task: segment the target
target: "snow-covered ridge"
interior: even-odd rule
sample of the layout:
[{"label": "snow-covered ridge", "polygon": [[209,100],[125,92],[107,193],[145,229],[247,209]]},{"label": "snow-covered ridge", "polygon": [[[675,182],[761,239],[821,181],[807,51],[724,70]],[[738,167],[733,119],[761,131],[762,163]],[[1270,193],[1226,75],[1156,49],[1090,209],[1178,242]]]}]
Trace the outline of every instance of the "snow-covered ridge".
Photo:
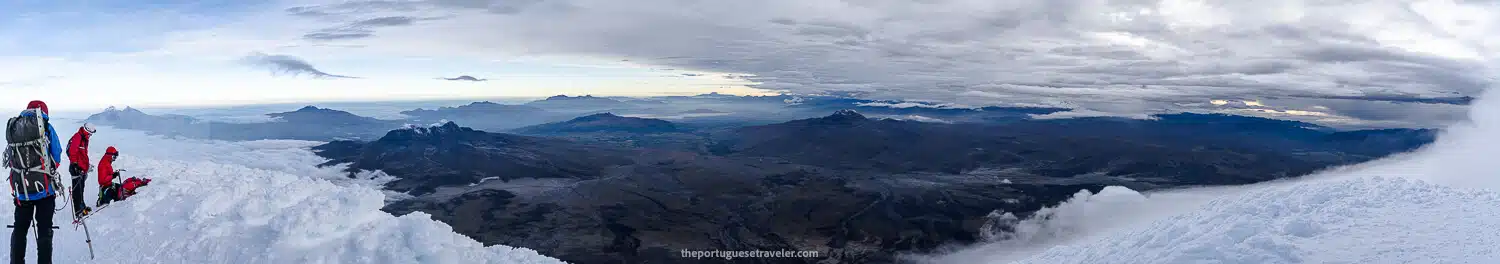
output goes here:
[{"label": "snow-covered ridge", "polygon": [[[530,249],[519,249],[501,245],[485,247],[473,239],[457,234],[447,225],[433,220],[426,213],[414,213],[398,217],[380,211],[385,197],[377,190],[336,185],[330,182],[276,171],[251,169],[243,166],[209,163],[146,160],[132,163],[132,174],[153,176],[154,181],[138,195],[103,210],[90,221],[99,259],[123,263],[559,263]],[[87,256],[78,232],[63,232],[56,243],[64,249],[59,255],[64,263],[84,262]],[[177,168],[193,168],[182,172],[171,172]]]},{"label": "snow-covered ridge", "polygon": [[442,119],[437,122],[428,125],[406,124],[397,129],[400,130],[406,130],[420,134],[427,134],[438,130],[443,127],[451,125],[456,126],[456,123],[446,119]]},{"label": "snow-covered ridge", "polygon": [[[383,181],[378,174],[362,174],[356,179],[344,178],[338,168],[315,168],[320,160],[305,147],[317,142],[283,141],[225,142],[221,141],[168,139],[133,131],[101,126],[92,141],[92,157],[97,159],[107,145],[120,147],[121,158],[114,167],[127,170],[125,177],[139,176],[153,178],[152,184],[141,189],[140,194],[96,212],[89,222],[97,259],[90,260],[82,229],[73,229],[63,201],[59,200],[58,229],[54,239],[56,263],[563,263],[529,249],[496,245],[487,247],[420,212],[397,217],[381,211],[387,197],[374,186]],[[54,124],[60,130],[68,131],[78,123],[57,119]],[[89,184],[85,197],[96,197],[99,188]],[[15,206],[0,206],[0,215],[12,215]],[[35,260],[35,244],[28,246],[28,260]]]},{"label": "snow-covered ridge", "polygon": [[863,117],[861,114],[854,110],[850,109],[841,109],[834,112],[833,112],[831,116],[856,116]]}]

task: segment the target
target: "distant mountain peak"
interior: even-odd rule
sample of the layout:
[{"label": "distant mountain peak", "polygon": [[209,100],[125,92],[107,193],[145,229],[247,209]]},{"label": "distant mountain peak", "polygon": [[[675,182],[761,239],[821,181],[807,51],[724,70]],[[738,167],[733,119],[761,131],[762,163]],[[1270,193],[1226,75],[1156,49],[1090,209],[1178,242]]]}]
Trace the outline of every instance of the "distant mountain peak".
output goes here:
[{"label": "distant mountain peak", "polygon": [[94,119],[101,118],[104,116],[110,116],[114,118],[119,118],[123,116],[130,117],[150,116],[142,112],[128,106],[123,109],[118,108],[114,106],[110,106],[105,109],[101,112],[90,116],[90,119]]},{"label": "distant mountain peak", "polygon": [[866,119],[866,117],[854,110],[850,109],[842,109],[836,111],[831,115],[826,118],[854,119]]},{"label": "distant mountain peak", "polygon": [[614,114],[610,112],[605,112],[603,113],[599,113],[585,116],[581,117],[575,118],[575,120],[591,120],[609,118],[624,118]]},{"label": "distant mountain peak", "polygon": [[699,94],[692,97],[707,98],[720,98],[737,97],[733,95],[724,94],[717,92],[712,92],[704,94]]},{"label": "distant mountain peak", "polygon": [[312,114],[331,114],[346,115],[353,116],[353,114],[345,111],[338,110],[327,108],[320,108],[312,105],[308,105],[294,111],[286,112],[266,114],[275,117],[282,117],[291,115]]},{"label": "distant mountain peak", "polygon": [[552,101],[553,100],[566,100],[580,98],[591,97],[591,95],[587,95],[575,97],[573,97],[566,95],[554,95],[556,96],[552,96],[545,99],[544,100]]},{"label": "distant mountain peak", "polygon": [[458,120],[478,129],[494,129],[494,126],[520,122],[527,123],[542,123],[534,120],[551,115],[544,109],[528,105],[514,105],[497,103],[489,101],[479,101],[453,107],[444,106],[433,109],[425,109],[419,108],[411,110],[401,111],[400,114],[408,116],[425,123],[438,119]]},{"label": "distant mountain peak", "polygon": [[392,131],[381,139],[392,138],[390,139],[409,138],[421,136],[435,137],[447,134],[465,131],[470,129],[459,126],[454,121],[443,120],[436,123],[424,126],[422,125],[408,124],[404,127],[400,129]]},{"label": "distant mountain peak", "polygon": [[791,121],[788,123],[805,123],[827,125],[837,125],[842,126],[863,123],[870,120],[863,115],[853,110],[848,109],[836,110],[833,114],[823,117],[813,118]]},{"label": "distant mountain peak", "polygon": [[345,111],[327,108],[321,108],[309,105],[294,111],[266,114],[267,116],[285,121],[294,122],[309,122],[331,124],[369,124],[380,123],[374,118],[361,116]]},{"label": "distant mountain peak", "polygon": [[630,107],[634,105],[614,99],[589,95],[576,96],[556,95],[543,100],[539,100],[526,103],[528,105],[541,107],[545,109],[550,108],[569,108],[575,110],[600,110]]},{"label": "distant mountain peak", "polygon": [[145,113],[137,109],[127,106],[123,109],[120,109],[114,106],[110,106],[98,114],[103,114],[122,115],[120,114],[129,115],[145,115]]},{"label": "distant mountain peak", "polygon": [[435,126],[430,126],[429,129],[434,129],[438,131],[455,131],[460,130],[461,127],[452,121],[444,120]]},{"label": "distant mountain peak", "polygon": [[537,134],[575,132],[597,132],[606,131],[651,133],[660,132],[672,132],[679,131],[675,124],[665,120],[635,117],[624,117],[608,112],[578,117],[567,121],[532,126],[516,129],[517,132]]}]

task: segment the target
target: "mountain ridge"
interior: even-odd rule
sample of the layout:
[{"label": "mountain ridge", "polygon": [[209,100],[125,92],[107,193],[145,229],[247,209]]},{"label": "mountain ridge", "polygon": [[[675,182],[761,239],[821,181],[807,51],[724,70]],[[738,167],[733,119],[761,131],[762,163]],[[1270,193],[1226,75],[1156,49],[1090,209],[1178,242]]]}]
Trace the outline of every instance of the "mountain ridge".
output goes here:
[{"label": "mountain ridge", "polygon": [[640,133],[658,133],[677,132],[681,131],[675,123],[659,119],[631,117],[624,117],[607,112],[579,117],[566,121],[530,126],[511,130],[516,132],[530,134],[572,133],[587,132],[617,132]]},{"label": "mountain ridge", "polygon": [[[387,188],[415,194],[413,198],[391,203],[385,210],[397,215],[423,211],[484,242],[528,247],[564,260],[576,262],[685,263],[672,250],[714,244],[719,250],[751,250],[762,248],[817,250],[834,256],[822,260],[838,263],[894,262],[892,252],[930,252],[941,245],[974,243],[991,210],[1026,214],[1065,200],[1082,189],[1096,192],[1110,184],[1141,190],[1186,186],[1241,184],[1301,175],[1318,169],[1375,158],[1347,153],[1344,144],[1310,142],[1333,158],[1234,147],[1202,147],[1224,138],[1209,137],[1175,145],[1163,137],[1130,129],[1213,129],[1263,122],[1259,120],[1220,120],[1208,115],[1163,122],[1107,119],[1041,120],[999,124],[949,124],[867,118],[857,111],[836,111],[826,116],[724,130],[710,137],[719,153],[604,145],[568,138],[546,138],[477,131],[449,123],[423,130],[419,128],[392,131],[394,138],[383,142],[333,142],[315,148],[334,165],[352,161],[351,170],[385,169],[399,180]],[[1255,142],[1309,129],[1293,123],[1266,122],[1268,132],[1224,135],[1231,139]],[[535,165],[526,169],[447,168],[460,162]],[[1372,138],[1402,138],[1408,134],[1371,131]],[[1365,142],[1359,135],[1340,135],[1335,142]],[[1369,151],[1400,152],[1401,148],[1375,147]],[[430,136],[453,137],[445,139],[405,139]],[[549,155],[571,149],[575,154]]]}]

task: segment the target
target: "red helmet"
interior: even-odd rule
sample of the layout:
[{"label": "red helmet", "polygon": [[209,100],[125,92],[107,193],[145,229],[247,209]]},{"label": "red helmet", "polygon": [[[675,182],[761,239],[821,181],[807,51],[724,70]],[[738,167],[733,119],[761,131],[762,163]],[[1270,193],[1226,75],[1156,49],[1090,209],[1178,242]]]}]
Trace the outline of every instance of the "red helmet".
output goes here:
[{"label": "red helmet", "polygon": [[26,108],[27,109],[40,108],[43,114],[49,114],[50,116],[47,105],[43,101],[39,100],[34,100],[30,102],[29,102]]},{"label": "red helmet", "polygon": [[106,155],[118,155],[118,151],[117,150],[114,146],[109,146],[106,151]]}]

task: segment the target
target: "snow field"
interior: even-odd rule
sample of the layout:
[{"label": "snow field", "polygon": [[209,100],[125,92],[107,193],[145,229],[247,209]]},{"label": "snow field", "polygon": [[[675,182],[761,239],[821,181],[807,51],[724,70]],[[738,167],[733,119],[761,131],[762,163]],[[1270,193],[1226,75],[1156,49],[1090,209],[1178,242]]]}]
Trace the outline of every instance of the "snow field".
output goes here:
[{"label": "snow field", "polygon": [[[58,263],[562,263],[529,249],[497,245],[486,247],[471,238],[453,232],[451,227],[419,212],[398,217],[380,211],[386,196],[373,187],[384,179],[349,180],[337,168],[316,168],[312,165],[323,162],[307,149],[316,142],[288,141],[227,142],[162,138],[132,131],[101,127],[91,146],[91,158],[97,159],[110,144],[119,147],[123,158],[114,165],[125,170],[124,177],[148,177],[154,180],[137,195],[99,211],[89,222],[97,259],[90,260],[82,229],[75,230],[71,224],[71,210],[60,199],[55,223],[62,228],[54,235],[54,260]],[[77,127],[77,122],[55,121],[60,138],[69,138]],[[85,197],[91,206],[98,190],[95,175],[90,174]],[[14,206],[0,206],[0,215],[13,216]],[[27,248],[27,261],[35,261],[35,243]],[[362,177],[378,177],[384,175],[366,173]]]},{"label": "snow field", "polygon": [[1500,243],[1500,194],[1483,191],[1466,191],[1412,179],[1381,177],[1360,177],[1330,182],[1269,188],[1213,201],[1196,210],[1157,221],[1141,228],[1115,234],[1100,240],[1082,244],[1059,246],[1019,263],[1500,263],[1500,252],[1492,247]]}]

